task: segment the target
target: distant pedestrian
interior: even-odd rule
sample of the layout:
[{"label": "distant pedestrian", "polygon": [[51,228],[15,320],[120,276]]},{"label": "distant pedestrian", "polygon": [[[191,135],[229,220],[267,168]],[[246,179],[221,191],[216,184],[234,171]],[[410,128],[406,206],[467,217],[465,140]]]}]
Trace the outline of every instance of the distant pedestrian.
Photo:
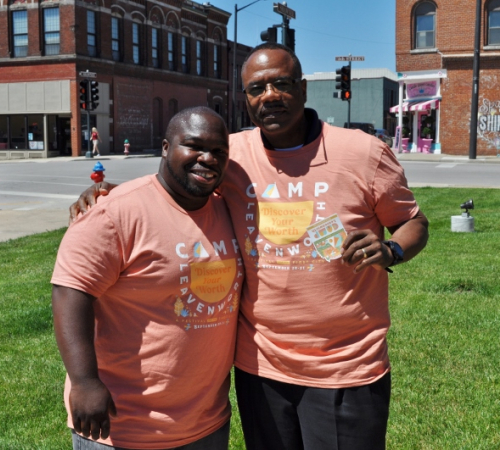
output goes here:
[{"label": "distant pedestrian", "polygon": [[98,142],[102,142],[102,140],[100,138],[98,131],[94,126],[92,129],[91,139],[93,143],[93,149],[92,154],[94,155],[101,156],[99,152],[98,146]]}]

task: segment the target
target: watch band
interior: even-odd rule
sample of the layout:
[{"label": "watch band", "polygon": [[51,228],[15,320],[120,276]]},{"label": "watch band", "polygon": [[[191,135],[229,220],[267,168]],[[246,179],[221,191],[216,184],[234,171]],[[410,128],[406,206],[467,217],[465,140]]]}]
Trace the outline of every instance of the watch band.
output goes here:
[{"label": "watch band", "polygon": [[393,262],[388,266],[391,267],[397,265],[403,262],[404,262],[404,252],[400,245],[399,244],[395,242],[390,240],[383,241],[383,243],[389,247],[393,256]]}]

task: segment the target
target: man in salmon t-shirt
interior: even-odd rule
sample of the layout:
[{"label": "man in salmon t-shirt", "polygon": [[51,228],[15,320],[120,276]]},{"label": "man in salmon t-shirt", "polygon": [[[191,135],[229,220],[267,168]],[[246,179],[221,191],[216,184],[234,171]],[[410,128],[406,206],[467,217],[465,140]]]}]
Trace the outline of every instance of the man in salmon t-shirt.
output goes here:
[{"label": "man in salmon t-shirt", "polygon": [[[302,79],[301,65],[295,54],[282,45],[265,43],[253,49],[243,64],[242,75],[249,115],[257,129],[230,135],[231,158],[226,178],[219,188],[228,206],[245,265],[245,274],[238,328],[235,364],[236,389],[247,450],[384,450],[390,398],[390,369],[386,339],[390,323],[388,304],[388,267],[410,260],[426,246],[428,224],[407,185],[403,170],[389,147],[376,138],[359,131],[334,127],[320,121],[315,110],[306,108],[306,80]],[[114,186],[103,183],[83,193],[78,204],[72,206],[72,214],[94,202],[94,197]],[[391,233],[391,240],[384,241],[384,227]]]},{"label": "man in salmon t-shirt", "polygon": [[[65,390],[68,424],[73,430],[73,448],[104,449],[119,448],[138,449],[227,450],[231,408],[228,396],[234,353],[240,287],[243,281],[243,266],[225,204],[213,191],[221,182],[229,161],[227,129],[221,117],[209,108],[200,107],[183,111],[173,118],[168,127],[158,174],[144,177],[121,185],[90,211],[71,225],[61,243],[52,280],[55,335],[68,374]],[[91,237],[83,244],[82,236]]]}]

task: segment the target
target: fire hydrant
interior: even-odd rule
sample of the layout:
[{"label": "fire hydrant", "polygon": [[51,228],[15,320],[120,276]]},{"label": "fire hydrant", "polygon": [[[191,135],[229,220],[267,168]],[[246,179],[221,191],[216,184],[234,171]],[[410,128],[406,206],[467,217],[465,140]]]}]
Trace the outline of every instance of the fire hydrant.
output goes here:
[{"label": "fire hydrant", "polygon": [[130,144],[128,139],[125,139],[124,144],[124,154],[126,155],[130,154],[129,153]]},{"label": "fire hydrant", "polygon": [[105,169],[102,165],[101,162],[98,162],[94,165],[93,172],[90,176],[91,179],[96,183],[98,183],[103,181],[105,177],[104,173]]}]

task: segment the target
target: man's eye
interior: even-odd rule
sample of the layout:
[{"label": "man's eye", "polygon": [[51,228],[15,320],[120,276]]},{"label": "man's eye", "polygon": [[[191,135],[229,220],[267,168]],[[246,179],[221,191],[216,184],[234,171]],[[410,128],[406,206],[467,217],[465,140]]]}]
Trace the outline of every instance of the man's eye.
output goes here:
[{"label": "man's eye", "polygon": [[277,81],[273,83],[273,86],[277,89],[281,91],[286,91],[290,89],[291,85],[291,84],[289,81],[285,80],[280,80],[282,81]]},{"label": "man's eye", "polygon": [[260,95],[265,89],[265,87],[261,86],[252,86],[247,89],[247,91],[251,96]]}]

